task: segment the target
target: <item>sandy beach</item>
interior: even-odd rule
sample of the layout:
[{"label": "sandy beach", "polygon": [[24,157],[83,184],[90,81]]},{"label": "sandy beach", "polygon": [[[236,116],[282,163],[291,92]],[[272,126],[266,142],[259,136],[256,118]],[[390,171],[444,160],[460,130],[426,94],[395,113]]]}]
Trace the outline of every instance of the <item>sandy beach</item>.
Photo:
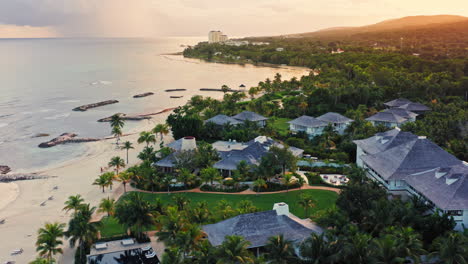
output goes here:
[{"label": "sandy beach", "polygon": [[[35,244],[37,230],[47,222],[57,222],[68,223],[70,215],[62,211],[65,202],[70,195],[81,194],[87,202],[96,207],[101,199],[110,196],[115,196],[119,194],[119,182],[114,183],[114,193],[107,189],[103,194],[101,189],[91,183],[100,173],[100,167],[106,167],[111,157],[118,155],[125,159],[126,154],[124,150],[116,149],[115,140],[105,140],[100,142],[85,143],[88,149],[81,157],[42,171],[39,174],[58,177],[41,180],[20,181],[13,183],[0,183],[0,192],[2,196],[0,203],[0,219],[5,219],[5,223],[0,225],[0,264],[9,261],[16,261],[16,263],[27,263],[36,257]],[[142,125],[133,131],[125,131],[129,133],[152,129],[156,124],[164,122],[169,113],[154,116],[149,120],[140,121]],[[122,140],[134,142],[135,149],[129,151],[129,158],[130,166],[138,161],[136,156],[143,148],[145,144],[137,144],[138,133],[122,138]],[[72,263],[74,251],[69,249],[68,242],[64,242],[64,255],[59,258],[59,263]],[[11,251],[22,248],[24,252],[19,255],[11,256]],[[171,140],[168,135],[165,140]],[[39,205],[45,201],[45,206]],[[50,201],[49,197],[54,197]],[[54,189],[55,185],[59,188]],[[155,147],[159,145],[158,141]]]}]

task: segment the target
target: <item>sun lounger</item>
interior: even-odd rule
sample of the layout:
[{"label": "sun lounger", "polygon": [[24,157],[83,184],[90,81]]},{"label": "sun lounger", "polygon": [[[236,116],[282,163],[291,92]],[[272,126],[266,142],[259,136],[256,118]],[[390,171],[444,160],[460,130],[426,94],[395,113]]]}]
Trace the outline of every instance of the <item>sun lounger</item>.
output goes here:
[{"label": "sun lounger", "polygon": [[40,206],[45,206],[46,205],[46,201],[45,201],[41,203]]},{"label": "sun lounger", "polygon": [[11,253],[11,255],[18,255],[23,253],[23,249],[21,248],[22,249],[13,250]]},{"label": "sun lounger", "polygon": [[7,219],[1,219],[0,222],[0,224],[4,224],[6,220]]},{"label": "sun lounger", "polygon": [[142,251],[147,251],[153,248],[151,246],[147,246],[147,247],[142,248]]},{"label": "sun lounger", "polygon": [[53,200],[54,198],[55,197],[51,196],[47,199],[49,200]]},{"label": "sun lounger", "polygon": [[146,254],[145,257],[147,258],[153,258],[157,255],[155,254],[157,253],[153,252],[149,254]]},{"label": "sun lounger", "polygon": [[53,189],[53,190],[57,190],[58,188],[58,186],[54,186]]}]

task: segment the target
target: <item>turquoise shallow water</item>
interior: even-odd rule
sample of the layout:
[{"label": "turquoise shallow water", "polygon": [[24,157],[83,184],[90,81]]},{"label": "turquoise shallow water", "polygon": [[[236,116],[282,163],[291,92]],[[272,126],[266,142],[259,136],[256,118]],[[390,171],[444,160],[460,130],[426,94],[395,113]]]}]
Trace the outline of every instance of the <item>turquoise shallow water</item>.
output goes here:
[{"label": "turquoise shallow water", "polygon": [[[34,169],[52,165],[82,154],[85,145],[72,144],[46,149],[39,149],[36,145],[66,132],[72,132],[84,137],[100,137],[109,135],[108,123],[97,123],[98,119],[120,112],[131,114],[156,111],[182,104],[194,94],[215,95],[208,92],[199,92],[198,88],[217,87],[226,84],[232,87],[237,87],[241,84],[252,86],[268,77],[272,78],[277,71],[287,78],[304,74],[304,69],[277,69],[261,67],[229,65],[209,63],[164,54],[182,51],[181,45],[192,45],[205,39],[199,38],[167,38],[163,39],[0,39],[0,165],[8,165],[14,169]],[[80,105],[101,101],[116,98],[120,103],[93,109],[86,112],[75,112],[71,109]],[[183,88],[188,89],[183,99],[171,99],[164,89]],[[133,94],[154,91],[154,96],[138,99],[132,99]],[[51,137],[33,138],[36,133],[48,133]],[[129,122],[126,128],[132,128],[138,124]]]}]

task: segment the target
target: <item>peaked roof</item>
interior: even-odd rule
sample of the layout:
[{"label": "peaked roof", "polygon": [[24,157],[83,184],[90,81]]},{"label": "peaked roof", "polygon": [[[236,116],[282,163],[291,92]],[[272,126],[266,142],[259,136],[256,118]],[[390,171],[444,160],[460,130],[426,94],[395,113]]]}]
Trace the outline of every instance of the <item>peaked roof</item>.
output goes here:
[{"label": "peaked roof", "polygon": [[387,109],[381,112],[388,112],[393,113],[404,118],[409,119],[414,119],[419,115],[417,114],[402,108],[397,107],[399,108],[393,108]]},{"label": "peaked roof", "polygon": [[404,122],[408,120],[407,119],[394,113],[390,112],[379,112],[375,114],[368,118],[366,118],[367,121],[371,121],[386,122],[395,123],[399,124]]},{"label": "peaked roof", "polygon": [[220,114],[219,114],[205,121],[207,124],[207,122],[211,122],[217,125],[224,125],[228,124],[235,125],[243,123],[233,118],[226,115]]},{"label": "peaked roof", "polygon": [[247,164],[252,165],[258,165],[261,159],[268,151],[262,144],[258,142],[254,142],[245,148],[241,150],[234,150],[227,152],[221,153],[222,160],[219,161],[213,165],[214,168],[226,170],[233,170],[237,169],[237,165],[243,160],[247,162]]},{"label": "peaked roof", "polygon": [[345,123],[352,122],[353,120],[342,115],[334,112],[329,112],[327,113],[322,115],[316,118],[317,119],[325,122],[334,123]]},{"label": "peaked roof", "polygon": [[391,101],[384,103],[385,106],[392,107],[398,107],[405,104],[411,103],[413,102],[409,100],[404,98],[397,98],[399,99],[395,99]]},{"label": "peaked roof", "polygon": [[417,173],[406,177],[404,180],[419,192],[424,194],[429,199],[439,208],[443,210],[459,210],[461,209],[468,210],[468,164],[463,163],[447,168],[439,168],[421,173]]},{"label": "peaked roof", "polygon": [[313,229],[309,229],[285,215],[278,215],[275,210],[246,214],[239,215],[217,223],[203,226],[202,229],[208,235],[208,239],[213,246],[221,245],[226,236],[236,235],[241,236],[251,243],[250,248],[262,247],[267,244],[270,237],[282,234],[285,239],[296,242],[300,242],[309,237],[312,232],[323,233],[322,229],[317,226]]},{"label": "peaked roof", "polygon": [[422,104],[413,102],[409,102],[411,103],[404,104],[398,107],[409,111],[415,111],[420,112],[428,111],[432,110],[428,107]]},{"label": "peaked roof", "polygon": [[436,144],[425,138],[420,138],[375,154],[361,156],[362,161],[377,172],[381,176],[386,180],[390,179],[395,180],[401,179],[410,174],[427,170],[433,169],[436,167],[448,167],[459,164],[462,162],[441,148]]},{"label": "peaked roof", "polygon": [[400,128],[396,128],[382,133],[378,133],[374,136],[366,139],[352,141],[368,154],[375,154],[411,141],[415,140],[419,137],[409,132],[404,132],[399,129]]},{"label": "peaked roof", "polygon": [[244,121],[249,120],[247,121],[252,121],[254,122],[267,120],[268,118],[265,117],[256,113],[249,111],[244,111],[240,113],[231,117],[237,120]]},{"label": "peaked roof", "polygon": [[297,118],[288,122],[290,124],[307,127],[324,127],[328,125],[328,123],[310,116],[303,115],[303,116]]}]

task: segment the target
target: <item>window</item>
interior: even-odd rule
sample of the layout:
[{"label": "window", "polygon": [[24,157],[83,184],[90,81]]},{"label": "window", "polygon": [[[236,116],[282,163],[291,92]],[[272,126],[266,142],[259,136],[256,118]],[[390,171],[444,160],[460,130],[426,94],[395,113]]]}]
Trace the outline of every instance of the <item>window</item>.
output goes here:
[{"label": "window", "polygon": [[449,210],[445,212],[447,213],[447,214],[451,216],[463,216],[463,211],[461,210]]}]

